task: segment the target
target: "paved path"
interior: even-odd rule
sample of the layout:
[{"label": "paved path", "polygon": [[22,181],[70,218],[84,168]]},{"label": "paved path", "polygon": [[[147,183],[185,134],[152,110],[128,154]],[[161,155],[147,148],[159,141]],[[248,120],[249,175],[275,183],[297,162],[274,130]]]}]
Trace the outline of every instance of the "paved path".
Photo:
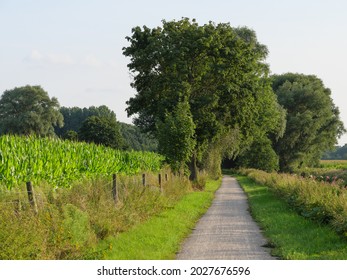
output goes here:
[{"label": "paved path", "polygon": [[186,240],[177,256],[177,259],[186,260],[209,259],[214,260],[219,259],[230,260],[234,259],[239,260],[265,260],[274,259],[269,253],[267,248],[261,247],[268,242],[262,235],[258,226],[253,220],[248,211],[248,206],[247,197],[234,177],[224,176],[222,182],[220,189],[216,193],[215,198],[211,206],[203,217],[200,219],[192,233]]}]

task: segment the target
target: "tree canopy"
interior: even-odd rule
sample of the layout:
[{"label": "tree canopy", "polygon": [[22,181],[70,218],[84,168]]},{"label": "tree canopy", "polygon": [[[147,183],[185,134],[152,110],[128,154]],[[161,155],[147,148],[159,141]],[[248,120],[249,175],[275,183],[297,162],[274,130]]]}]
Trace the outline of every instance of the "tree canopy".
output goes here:
[{"label": "tree canopy", "polygon": [[[258,42],[255,32],[245,27],[235,28],[223,23],[217,25],[211,22],[201,26],[194,20],[184,18],[179,21],[163,21],[163,26],[151,29],[145,26],[132,28],[132,37],[126,37],[131,46],[123,48],[124,55],[130,58],[129,68],[133,76],[132,86],[137,90],[137,94],[127,102],[128,106],[127,111],[129,116],[136,115],[134,123],[143,130],[151,133],[156,136],[163,133],[163,123],[167,124],[175,119],[174,115],[167,115],[176,110],[180,103],[187,102],[194,128],[192,137],[195,141],[194,149],[184,149],[182,158],[190,157],[191,171],[194,175],[197,162],[213,143],[218,142],[224,134],[238,132],[238,141],[223,144],[233,146],[231,150],[236,151],[235,145],[241,143],[245,146],[251,144],[254,138],[271,132],[275,134],[280,134],[281,112],[268,79],[268,65],[264,62],[267,55],[267,48]],[[182,131],[176,133],[187,133],[184,137],[189,138],[190,129],[184,130],[181,126]]]},{"label": "tree canopy", "polygon": [[321,80],[313,75],[309,75],[288,73],[281,75],[274,75],[272,78],[272,87],[278,98],[278,102],[285,108],[287,113],[286,122],[286,129],[283,137],[274,143],[275,151],[279,155],[280,163],[280,169],[283,171],[288,171],[308,165],[312,165],[317,164],[325,151],[333,148],[337,141],[337,138],[345,132],[344,126],[339,117],[339,110],[332,101],[330,89],[326,88]]},{"label": "tree canopy", "polygon": [[11,90],[6,90],[1,97],[0,102],[0,134],[21,134],[26,135],[35,134],[41,136],[54,136],[54,126],[61,127],[63,126],[63,117],[59,110],[59,104],[56,98],[50,98],[47,92],[40,86],[30,86],[29,85],[22,87],[17,87]]},{"label": "tree canopy", "polygon": [[92,142],[96,144],[100,144],[117,149],[122,149],[124,144],[123,139],[120,133],[119,125],[115,118],[111,118],[95,116],[90,116],[83,122],[82,126],[79,131],[78,136],[79,139],[88,142]]},{"label": "tree canopy", "polygon": [[70,136],[72,131],[78,132],[80,129],[83,123],[88,117],[93,116],[104,117],[113,119],[116,119],[116,114],[106,106],[104,105],[98,107],[94,106],[88,108],[70,107],[72,108],[66,107],[60,107],[60,111],[64,118],[64,127],[55,127],[55,131],[58,136],[64,138]]},{"label": "tree canopy", "polygon": [[140,129],[134,125],[120,122],[120,131],[124,139],[125,145],[125,149],[131,150],[142,151],[148,151],[157,152],[158,148],[158,141],[146,133],[142,133]]},{"label": "tree canopy", "polygon": [[322,158],[323,159],[331,160],[329,159],[336,160],[347,160],[347,144],[343,145],[345,146],[335,146],[332,150],[326,151]]}]

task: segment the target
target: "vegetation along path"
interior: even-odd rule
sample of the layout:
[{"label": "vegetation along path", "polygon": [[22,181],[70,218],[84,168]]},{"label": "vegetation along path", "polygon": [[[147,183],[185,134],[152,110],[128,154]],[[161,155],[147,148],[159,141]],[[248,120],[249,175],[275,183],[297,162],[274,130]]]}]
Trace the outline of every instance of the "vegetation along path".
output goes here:
[{"label": "vegetation along path", "polygon": [[235,178],[224,175],[220,189],[216,192],[216,196],[211,206],[204,216],[200,219],[193,232],[184,243],[180,251],[177,255],[177,259],[230,259],[247,260],[251,259],[262,260],[274,259],[270,254],[267,248],[263,247],[267,242],[263,236],[258,226],[253,220],[248,210],[248,204],[246,196]]}]

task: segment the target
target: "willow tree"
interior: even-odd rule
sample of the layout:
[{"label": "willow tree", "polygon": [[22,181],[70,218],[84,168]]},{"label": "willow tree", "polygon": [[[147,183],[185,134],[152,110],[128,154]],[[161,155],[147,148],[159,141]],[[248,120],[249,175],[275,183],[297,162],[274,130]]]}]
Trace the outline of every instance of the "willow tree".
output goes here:
[{"label": "willow tree", "polygon": [[15,134],[28,135],[33,134],[41,136],[54,136],[54,126],[63,127],[63,117],[59,110],[60,105],[56,97],[50,98],[47,92],[40,86],[30,86],[28,85],[23,87],[17,87],[11,90],[6,90],[1,97],[0,102],[0,134]]},{"label": "willow tree", "polygon": [[[129,116],[136,115],[134,123],[146,131],[158,137],[158,126],[162,138],[164,126],[157,123],[167,123],[168,112],[175,112],[179,103],[188,102],[188,108],[194,124],[194,130],[192,136],[194,145],[193,149],[183,149],[182,153],[188,153],[183,158],[189,158],[189,163],[191,174],[191,179],[196,179],[197,163],[202,161],[202,157],[208,150],[212,146],[223,138],[228,139],[225,135],[238,133],[237,141],[223,143],[227,151],[238,151],[240,142],[245,146],[250,144],[254,138],[267,132],[277,130],[280,117],[277,102],[267,78],[268,74],[268,65],[264,62],[267,55],[267,48],[258,42],[254,31],[245,27],[239,28],[233,28],[228,23],[199,25],[196,21],[185,18],[178,21],[162,21],[162,26],[151,29],[145,26],[132,28],[132,36],[126,38],[131,44],[123,49],[123,54],[130,58],[129,68],[133,76],[132,87],[136,89],[137,94],[127,102],[127,112]],[[187,133],[191,133],[191,129],[186,129]],[[167,124],[166,128],[171,129]]]},{"label": "willow tree", "polygon": [[337,138],[345,132],[345,128],[339,117],[339,110],[332,101],[330,89],[325,87],[322,80],[313,75],[288,73],[281,75],[275,75],[272,77],[273,83],[273,88],[278,97],[278,102],[286,109],[287,113],[286,119],[287,123],[284,136],[274,143],[275,149],[279,157],[281,171],[291,171],[298,168],[317,164],[325,151],[332,149],[337,142]]}]

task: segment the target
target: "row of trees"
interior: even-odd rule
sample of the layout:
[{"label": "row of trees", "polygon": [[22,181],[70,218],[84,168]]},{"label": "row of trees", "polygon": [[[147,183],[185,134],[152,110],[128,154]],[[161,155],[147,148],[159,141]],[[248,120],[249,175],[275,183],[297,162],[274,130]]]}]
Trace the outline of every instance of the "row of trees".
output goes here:
[{"label": "row of trees", "polygon": [[158,139],[159,149],[176,168],[189,166],[191,179],[195,180],[198,168],[207,168],[218,172],[222,159],[227,157],[235,159],[238,165],[273,170],[289,171],[317,162],[324,152],[335,144],[337,139],[345,130],[339,118],[339,111],[332,101],[330,90],[324,87],[322,81],[313,75],[289,74],[269,76],[269,67],[265,62],[268,52],[267,47],[258,42],[255,32],[245,27],[234,28],[227,24],[215,24],[211,22],[202,26],[195,21],[184,18],[179,21],[164,21],[161,27],[151,29],[145,26],[132,28],[132,36],[127,37],[130,46],[123,48],[123,54],[130,58],[129,69],[133,76],[132,86],[138,93],[127,102],[127,111],[129,116],[136,115],[135,124]]},{"label": "row of trees", "polygon": [[115,113],[106,106],[84,108],[72,107],[74,108],[60,107],[57,99],[49,97],[47,92],[43,90],[40,86],[25,86],[5,91],[0,100],[0,134],[16,134],[29,135],[34,134],[40,136],[59,137],[76,141],[78,140],[100,144],[117,149],[152,150],[156,150],[156,142],[140,132],[139,129],[131,125],[124,124],[117,121]]},{"label": "row of trees", "polygon": [[[331,92],[317,76],[291,73],[271,76],[269,67],[265,61],[268,54],[267,47],[259,42],[254,31],[245,27],[234,28],[227,24],[215,24],[211,22],[201,26],[194,20],[184,18],[179,21],[163,22],[162,26],[151,29],[145,26],[133,28],[131,36],[127,37],[130,46],[123,48],[123,54],[131,60],[128,66],[133,76],[132,86],[138,93],[126,103],[128,116],[136,116],[134,122],[141,131],[157,139],[159,152],[165,155],[168,161],[176,170],[181,169],[189,170],[191,180],[196,180],[199,169],[206,169],[218,176],[222,160],[226,158],[232,159],[234,164],[268,170],[288,171],[317,163],[325,151],[333,148],[338,137],[346,131],[339,117],[339,111],[331,99]],[[133,126],[119,124],[114,113],[105,106],[85,108],[60,108],[56,98],[49,98],[47,93],[39,86],[32,87],[27,86],[6,91],[0,99],[0,133],[52,135],[102,144],[117,148],[126,148],[122,135],[129,139],[131,135],[140,135],[139,131]],[[152,146],[151,142],[147,140],[146,145]]]},{"label": "row of trees", "polygon": [[343,145],[345,146],[335,146],[334,150],[328,151],[323,155],[322,159],[333,160],[347,160],[347,144]]}]

